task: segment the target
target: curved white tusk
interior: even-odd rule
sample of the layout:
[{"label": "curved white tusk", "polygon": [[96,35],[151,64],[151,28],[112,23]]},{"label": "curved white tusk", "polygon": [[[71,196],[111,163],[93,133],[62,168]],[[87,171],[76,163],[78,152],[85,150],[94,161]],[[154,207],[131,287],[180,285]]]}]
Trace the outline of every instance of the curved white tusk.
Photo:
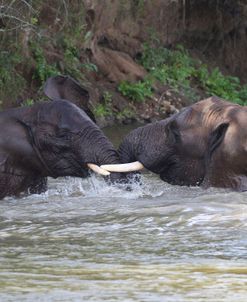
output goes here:
[{"label": "curved white tusk", "polygon": [[96,173],[100,174],[101,175],[106,176],[110,175],[110,172],[105,170],[97,165],[95,164],[89,163],[87,164],[88,168],[89,168]]},{"label": "curved white tusk", "polygon": [[138,161],[135,162],[122,164],[117,164],[101,165],[100,168],[101,168],[108,171],[113,172],[129,172],[138,171],[144,169],[144,168],[143,164]]}]

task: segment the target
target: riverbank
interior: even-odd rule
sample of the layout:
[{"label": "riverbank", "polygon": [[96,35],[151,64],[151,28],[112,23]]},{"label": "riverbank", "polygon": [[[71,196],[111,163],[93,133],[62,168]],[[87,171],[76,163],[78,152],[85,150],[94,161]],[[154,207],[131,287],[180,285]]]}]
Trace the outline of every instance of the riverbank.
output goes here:
[{"label": "riverbank", "polygon": [[59,74],[66,74],[78,80],[89,93],[88,102],[97,119],[98,124],[102,127],[117,123],[150,122],[167,117],[183,107],[208,96],[214,94],[237,103],[246,104],[247,90],[245,83],[247,68],[247,63],[242,59],[247,51],[246,26],[246,4],[242,1],[234,1],[211,3],[213,1],[155,1],[155,5],[148,1],[114,1],[103,3],[99,0],[87,1],[72,4],[66,0],[61,2],[47,1],[29,4],[25,1],[15,1],[9,2],[4,0],[0,17],[1,40],[0,53],[0,98],[1,110],[14,106],[29,105],[44,98],[42,88],[47,78]]}]

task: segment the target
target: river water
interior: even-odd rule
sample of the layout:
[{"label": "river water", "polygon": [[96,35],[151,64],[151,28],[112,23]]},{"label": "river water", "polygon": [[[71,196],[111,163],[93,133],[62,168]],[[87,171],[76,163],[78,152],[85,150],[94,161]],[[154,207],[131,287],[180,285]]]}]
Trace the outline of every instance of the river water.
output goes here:
[{"label": "river water", "polygon": [[106,185],[103,179],[94,175],[88,179],[63,178],[56,180],[49,180],[49,190],[41,195],[33,195],[19,199],[5,198],[1,203],[0,226],[0,301],[115,301],[151,301],[155,302],[162,301],[182,302],[191,301],[230,301],[247,302],[247,192],[239,193],[218,189],[204,189],[172,186],[160,181],[158,177],[150,173],[142,175],[143,185],[132,184],[132,191]]}]

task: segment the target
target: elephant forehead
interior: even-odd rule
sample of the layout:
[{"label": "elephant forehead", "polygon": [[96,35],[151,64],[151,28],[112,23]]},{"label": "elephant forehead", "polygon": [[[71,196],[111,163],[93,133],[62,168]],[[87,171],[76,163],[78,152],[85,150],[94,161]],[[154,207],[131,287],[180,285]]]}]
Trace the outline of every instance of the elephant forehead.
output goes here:
[{"label": "elephant forehead", "polygon": [[245,127],[246,129],[247,123],[247,109],[245,106],[241,111],[240,109],[236,115],[236,118],[238,122],[240,127]]},{"label": "elephant forehead", "polygon": [[228,118],[230,121],[229,134],[231,134],[239,137],[246,138],[247,134],[247,110],[244,109],[246,108],[242,108],[238,110],[235,110],[237,109],[229,111]]},{"label": "elephant forehead", "polygon": [[188,129],[184,131],[181,131],[181,136],[182,150],[190,154],[190,156],[202,156],[204,153],[206,149],[207,145],[207,141],[208,137],[207,132],[203,129],[199,127],[198,128]]},{"label": "elephant forehead", "polygon": [[193,105],[193,108],[195,112],[194,114],[197,114],[201,120],[202,125],[208,127],[213,126],[221,122],[229,122],[227,121],[232,120],[236,113],[243,111],[243,107],[239,105],[228,102],[216,97],[212,97],[205,100],[199,102]]}]

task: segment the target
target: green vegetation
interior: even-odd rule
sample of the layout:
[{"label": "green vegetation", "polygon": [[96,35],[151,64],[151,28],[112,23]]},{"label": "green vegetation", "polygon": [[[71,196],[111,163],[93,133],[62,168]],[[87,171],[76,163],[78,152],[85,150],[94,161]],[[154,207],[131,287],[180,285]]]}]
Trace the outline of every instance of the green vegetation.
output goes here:
[{"label": "green vegetation", "polygon": [[[45,3],[40,0],[30,2],[22,0],[15,0],[11,1],[3,0],[1,11],[2,21],[4,25],[1,29],[0,70],[0,101],[4,103],[14,103],[17,98],[22,99],[23,95],[26,95],[26,89],[31,87],[29,97],[35,99],[38,97],[34,94],[44,83],[48,77],[60,74],[67,74],[75,78],[80,81],[85,81],[84,77],[85,71],[90,71],[97,72],[97,68],[84,54],[84,42],[91,38],[91,32],[86,32],[85,11],[82,1],[71,4],[69,0],[50,2]],[[51,14],[46,14],[48,10]]]},{"label": "green vegetation", "polygon": [[[58,44],[59,48],[63,51],[63,73],[67,74],[74,78],[84,80],[83,76],[84,72],[82,71],[90,71],[97,72],[98,70],[96,65],[92,63],[87,59],[82,63],[80,55],[84,52],[82,48],[76,44],[78,43],[74,35],[70,36],[65,35],[61,39]],[[83,38],[85,39],[88,37],[86,36]]]},{"label": "green vegetation", "polygon": [[93,111],[93,112],[95,116],[100,118],[115,117],[118,121],[124,120],[127,118],[131,118],[135,115],[133,111],[128,107],[125,108],[119,112],[114,112],[112,108],[113,108],[112,101],[112,95],[109,91],[105,91],[103,94],[101,101],[101,103],[97,104]]},{"label": "green vegetation", "polygon": [[21,58],[18,54],[10,53],[7,51],[2,50],[4,51],[0,51],[0,99],[2,104],[2,101],[6,95],[11,99],[15,99],[18,95],[19,92],[21,88],[25,88],[25,80],[20,73],[16,70],[16,66],[21,63]]},{"label": "green vegetation", "polygon": [[145,10],[145,0],[133,0],[132,2],[131,0],[132,9],[137,16],[139,15],[143,15],[143,14]]},{"label": "green vegetation", "polygon": [[35,63],[35,69],[33,74],[33,78],[39,80],[41,84],[45,84],[44,83],[48,77],[56,75],[60,73],[57,67],[56,68],[56,64],[48,64],[46,58],[44,54],[44,51],[41,46],[43,44],[33,43],[31,45],[31,49],[33,52],[33,56]]},{"label": "green vegetation", "polygon": [[101,103],[97,104],[93,111],[96,117],[108,117],[113,116],[112,105],[112,94],[107,91],[106,90],[103,94],[102,100]]},{"label": "green vegetation", "polygon": [[213,70],[210,74],[206,67],[202,65],[196,72],[196,75],[203,87],[209,94],[218,96],[230,101],[243,105],[247,105],[247,85],[241,86],[240,81],[237,77],[225,76],[220,72],[218,68],[213,69]]},{"label": "green vegetation", "polygon": [[127,119],[132,118],[135,116],[135,112],[128,107],[125,108],[121,111],[116,114],[117,121],[118,120],[125,120],[127,117]]},{"label": "green vegetation", "polygon": [[139,81],[135,83],[130,83],[126,81],[121,82],[119,86],[118,85],[118,90],[125,96],[134,101],[141,102],[150,97],[153,95],[152,86],[152,81],[150,81],[147,79],[144,81]]},{"label": "green vegetation", "polygon": [[149,72],[149,76],[153,81],[158,81],[162,83],[171,86],[175,91],[180,92],[195,102],[198,98],[191,84],[191,81],[195,73],[196,67],[196,62],[189,55],[180,44],[175,50],[170,50],[162,47],[152,48],[147,43],[144,47],[143,55],[140,62]]},{"label": "green vegetation", "polygon": [[136,83],[122,82],[120,83],[118,88],[121,93],[132,101],[141,102],[148,98],[152,97],[153,93],[153,87],[156,81],[168,85],[178,92],[182,93],[193,101],[197,101],[200,97],[197,93],[198,88],[203,89],[207,95],[215,95],[230,101],[245,105],[247,104],[247,85],[242,86],[238,77],[226,76],[223,75],[217,67],[210,72],[207,66],[199,61],[192,58],[186,50],[180,44],[173,50],[167,49],[163,47],[152,47],[146,43],[143,47],[143,53],[139,62],[148,72],[148,74],[143,81],[140,81]]},{"label": "green vegetation", "polygon": [[[29,105],[39,98],[39,89],[44,83],[48,77],[59,74],[67,74],[81,82],[86,81],[85,75],[98,72],[97,66],[91,62],[90,46],[93,39],[94,29],[87,21],[86,11],[83,1],[72,2],[68,0],[60,1],[48,1],[3,0],[1,8],[1,22],[0,77],[0,108],[6,104],[12,105],[18,98],[18,103]],[[187,51],[180,45],[173,49],[169,49],[162,47],[154,28],[148,28],[148,33],[150,41],[144,44],[141,58],[137,61],[149,72],[142,81],[132,82],[125,81],[118,84],[118,91],[130,100],[130,107],[135,103],[142,103],[147,99],[153,97],[157,84],[167,85],[175,91],[185,96],[193,102],[200,99],[199,92],[205,95],[215,95],[240,104],[247,105],[247,85],[243,86],[238,78],[229,76],[224,76],[218,68],[211,70],[201,62],[192,58]],[[118,114],[112,107],[112,97],[109,92],[105,92],[100,103],[94,109],[96,117],[114,116],[119,119],[131,117],[136,114],[128,107]],[[145,0],[135,0],[131,1],[121,0],[119,7],[119,17],[123,19],[131,13],[134,20],[141,16],[145,16]],[[23,100],[28,97],[24,103]]]},{"label": "green vegetation", "polygon": [[34,104],[34,100],[32,99],[27,99],[23,102],[22,102],[21,106],[24,106],[22,107],[27,106],[32,106]]}]

